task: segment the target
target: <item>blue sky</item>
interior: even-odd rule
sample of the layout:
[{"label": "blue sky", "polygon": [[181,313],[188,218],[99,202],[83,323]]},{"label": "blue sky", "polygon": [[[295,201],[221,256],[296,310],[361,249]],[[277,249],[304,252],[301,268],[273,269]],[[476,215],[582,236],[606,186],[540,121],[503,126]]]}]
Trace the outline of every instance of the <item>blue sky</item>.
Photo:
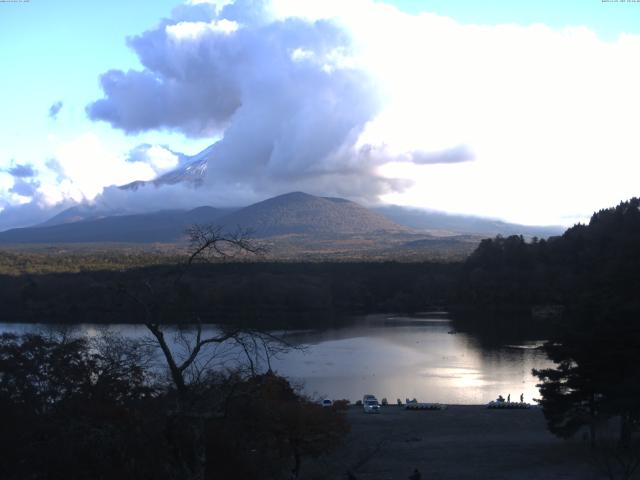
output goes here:
[{"label": "blue sky", "polygon": [[[85,110],[87,105],[104,96],[99,84],[99,76],[110,69],[137,70],[142,68],[137,56],[126,45],[126,37],[140,34],[154,27],[161,18],[169,17],[177,4],[176,0],[90,2],[76,0],[58,1],[31,0],[25,3],[0,3],[0,61],[3,67],[0,77],[0,100],[3,112],[0,116],[0,171],[16,164],[40,166],[48,159],[56,156],[58,151],[81,135],[92,135],[99,140],[100,145],[121,156],[142,143],[165,145],[176,151],[194,154],[210,144],[212,138],[188,138],[179,130],[153,129],[140,133],[125,133],[107,123],[88,120]],[[385,3],[413,16],[425,11],[452,19],[458,26],[518,24],[524,27],[539,23],[557,32],[567,26],[584,26],[597,35],[600,49],[617,41],[621,33],[640,35],[640,3],[593,0],[483,1],[428,0],[422,1],[390,0]],[[539,223],[559,221],[547,212],[530,216],[520,216],[514,211],[497,211],[492,215],[491,206],[497,203],[488,202],[485,208],[475,211],[462,204],[448,204],[446,196],[427,198],[408,191],[393,193],[382,199],[411,205]],[[0,179],[0,208],[19,202],[27,202],[28,198],[8,197],[10,179]],[[440,178],[440,171],[457,172],[467,166],[437,166],[420,168],[434,178]],[[576,210],[575,204],[566,206],[562,218],[579,217],[588,212]],[[435,150],[456,147],[467,142],[462,136],[440,146],[431,145]],[[417,178],[404,164],[388,168],[394,175],[398,172]],[[49,108],[56,102],[63,102],[55,119],[48,115]],[[626,69],[624,57],[616,65],[622,72]],[[637,152],[629,152],[628,162],[635,161]],[[617,198],[613,193],[600,201]],[[96,143],[85,138],[83,145]],[[627,62],[637,62],[637,58],[629,57]],[[570,170],[568,166],[565,173],[569,179]],[[478,141],[478,152],[484,148]],[[604,92],[592,92],[598,97]]]},{"label": "blue sky", "polygon": [[[138,59],[126,45],[126,37],[141,33],[167,15],[176,4],[175,0],[155,0],[151,2],[131,2],[119,1],[95,3],[76,0],[62,1],[49,1],[33,0],[28,3],[0,3],[0,59],[5,73],[0,77],[0,96],[5,114],[0,118],[4,146],[0,165],[8,161],[7,155],[19,162],[35,161],[42,150],[36,145],[46,141],[47,134],[53,132],[59,135],[73,135],[87,124],[84,106],[102,95],[99,85],[99,75],[112,68],[139,68]],[[63,102],[58,121],[54,122],[46,116],[50,106],[57,101]],[[102,135],[109,135],[110,130],[91,125],[100,130]],[[110,141],[118,141],[120,135],[115,135]]]}]

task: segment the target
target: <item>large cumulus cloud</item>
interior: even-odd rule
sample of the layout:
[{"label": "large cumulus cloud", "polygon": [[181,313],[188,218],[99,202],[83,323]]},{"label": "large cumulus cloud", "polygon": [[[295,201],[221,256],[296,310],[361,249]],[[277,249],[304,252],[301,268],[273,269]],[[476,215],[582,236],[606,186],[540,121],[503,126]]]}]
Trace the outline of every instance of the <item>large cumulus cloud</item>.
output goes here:
[{"label": "large cumulus cloud", "polygon": [[[91,203],[97,209],[135,212],[163,208],[234,205],[238,206],[297,189],[314,194],[346,197],[363,202],[375,202],[381,195],[405,190],[412,179],[395,180],[394,175],[381,174],[381,167],[390,162],[417,164],[450,163],[472,160],[472,152],[456,141],[426,148],[413,142],[407,147],[384,143],[390,129],[371,129],[386,107],[385,87],[362,51],[362,42],[351,27],[332,13],[308,16],[295,11],[301,5],[315,5],[307,2],[292,2],[288,13],[279,8],[277,0],[191,1],[175,8],[170,17],[126,42],[140,60],[141,69],[123,71],[115,68],[99,76],[104,96],[85,107],[90,120],[106,122],[116,129],[150,142],[117,150],[90,131],[53,147],[50,159],[37,164],[38,178],[19,178],[23,172],[0,172],[0,229],[35,223],[71,203]],[[207,176],[200,186],[142,184],[134,191],[113,187],[139,180],[148,181],[174,168],[181,168],[191,157],[156,141],[166,131],[183,135],[199,145],[209,139]],[[388,8],[368,0],[358,2],[360,11],[379,11],[386,17]],[[340,5],[337,11],[348,10],[356,3]],[[53,116],[63,104],[52,105]],[[143,138],[148,131],[156,140]],[[376,35],[385,36],[384,27]]]},{"label": "large cumulus cloud", "polygon": [[267,2],[241,0],[219,10],[213,6],[183,6],[168,20],[128,42],[145,68],[140,71],[109,70],[100,79],[106,97],[89,105],[86,110],[92,119],[105,121],[129,134],[157,128],[175,130],[193,137],[222,137],[211,149],[206,188],[235,190],[236,204],[248,199],[246,195],[238,199],[238,192],[251,192],[253,196],[262,197],[292,190],[306,190],[312,193],[346,195],[352,198],[371,199],[384,192],[399,188],[398,182],[378,176],[375,169],[381,162],[356,146],[365,125],[380,112],[379,85],[365,69],[359,67],[349,34],[334,21],[274,17]]}]

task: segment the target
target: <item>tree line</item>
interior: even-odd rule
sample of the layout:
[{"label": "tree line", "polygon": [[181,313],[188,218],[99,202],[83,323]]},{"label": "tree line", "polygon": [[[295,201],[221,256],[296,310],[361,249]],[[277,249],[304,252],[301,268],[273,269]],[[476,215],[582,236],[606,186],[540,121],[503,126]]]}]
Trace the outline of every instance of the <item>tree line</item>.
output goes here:
[{"label": "tree line", "polygon": [[556,330],[544,348],[556,367],[533,372],[540,378],[541,402],[550,431],[560,436],[569,437],[586,430],[593,446],[606,441],[602,428],[614,421],[618,423],[615,453],[607,462],[607,472],[611,478],[630,478],[640,467],[640,353],[640,223],[640,199],[634,198],[615,207],[595,212],[587,225],[579,224],[567,230],[562,236],[529,242],[517,236],[484,240],[465,263],[461,280],[469,291],[468,300],[479,305],[508,306],[529,306],[537,304],[554,304],[562,307],[562,315],[556,319]]},{"label": "tree line", "polygon": [[303,263],[227,261],[208,263],[194,263],[177,287],[171,280],[180,268],[178,263],[127,269],[123,271],[83,271],[75,273],[52,273],[37,275],[0,275],[0,321],[10,322],[81,323],[140,323],[143,314],[138,305],[122,294],[122,285],[134,290],[145,282],[152,284],[154,289],[165,298],[165,321],[187,323],[193,320],[192,313],[196,312],[204,323],[249,323],[262,326],[307,327],[340,320],[343,316],[386,311],[415,312],[446,303],[455,288],[455,272],[460,266],[452,263],[348,262]]}]

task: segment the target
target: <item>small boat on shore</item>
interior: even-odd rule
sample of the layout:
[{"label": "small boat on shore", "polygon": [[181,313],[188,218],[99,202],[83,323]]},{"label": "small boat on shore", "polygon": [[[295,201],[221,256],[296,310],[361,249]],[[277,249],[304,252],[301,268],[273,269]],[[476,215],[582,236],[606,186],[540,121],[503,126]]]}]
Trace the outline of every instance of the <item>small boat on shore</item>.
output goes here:
[{"label": "small boat on shore", "polygon": [[435,403],[411,402],[405,405],[405,410],[443,410],[447,408],[447,406],[443,404]]},{"label": "small boat on shore", "polygon": [[487,408],[492,409],[529,409],[533,406],[531,404],[523,402],[514,402],[496,401],[492,401],[487,404]]}]

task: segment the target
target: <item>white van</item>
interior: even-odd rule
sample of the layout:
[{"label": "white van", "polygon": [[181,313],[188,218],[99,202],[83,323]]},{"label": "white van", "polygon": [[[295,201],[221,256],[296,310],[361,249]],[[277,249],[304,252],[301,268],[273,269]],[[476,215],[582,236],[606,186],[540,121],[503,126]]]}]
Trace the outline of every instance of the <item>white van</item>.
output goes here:
[{"label": "white van", "polygon": [[366,394],[363,398],[363,409],[365,413],[380,413],[380,406],[375,396],[370,394]]}]

